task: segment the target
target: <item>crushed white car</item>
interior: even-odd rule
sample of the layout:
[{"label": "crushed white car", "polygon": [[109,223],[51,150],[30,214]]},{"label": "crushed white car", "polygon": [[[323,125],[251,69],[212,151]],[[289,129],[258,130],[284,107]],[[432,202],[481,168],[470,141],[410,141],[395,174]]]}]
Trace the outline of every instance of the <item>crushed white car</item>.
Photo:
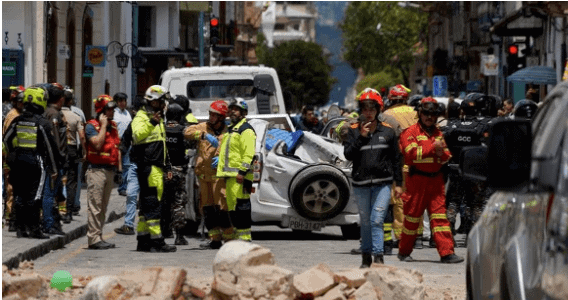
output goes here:
[{"label": "crushed white car", "polygon": [[277,142],[269,151],[266,146],[267,133],[271,128],[271,123],[261,119],[248,120],[257,133],[257,162],[255,166],[255,179],[251,196],[252,214],[252,219],[255,224],[271,224],[296,230],[320,231],[322,227],[333,225],[341,226],[342,233],[345,238],[355,239],[359,237],[359,218],[357,206],[351,195],[351,185],[349,179],[351,172],[351,162],[346,160],[343,154],[343,146],[335,141],[306,131],[292,151],[288,151],[286,143],[282,141]]}]

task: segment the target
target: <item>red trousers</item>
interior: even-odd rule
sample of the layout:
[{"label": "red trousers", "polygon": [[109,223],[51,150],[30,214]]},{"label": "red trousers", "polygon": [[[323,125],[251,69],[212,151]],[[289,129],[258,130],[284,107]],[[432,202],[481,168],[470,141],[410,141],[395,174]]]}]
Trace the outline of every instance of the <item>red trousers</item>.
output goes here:
[{"label": "red trousers", "polygon": [[442,257],[454,253],[454,247],[450,224],[446,217],[445,196],[445,187],[442,174],[441,173],[435,177],[429,177],[417,174],[407,177],[406,184],[406,191],[402,196],[404,203],[404,218],[403,229],[399,245],[399,254],[404,255],[410,255],[413,249],[418,230],[424,210],[427,209],[430,217],[431,233],[433,238],[436,243],[438,253]]}]

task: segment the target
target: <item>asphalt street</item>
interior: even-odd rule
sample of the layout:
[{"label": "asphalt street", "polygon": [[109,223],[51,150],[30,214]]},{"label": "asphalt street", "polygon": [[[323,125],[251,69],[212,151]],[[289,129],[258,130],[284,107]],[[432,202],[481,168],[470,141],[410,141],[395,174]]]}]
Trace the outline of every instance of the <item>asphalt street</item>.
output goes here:
[{"label": "asphalt street", "polygon": [[[188,238],[189,245],[179,247],[176,253],[143,253],[135,251],[136,245],[136,236],[117,235],[113,229],[123,225],[123,218],[105,225],[103,232],[105,240],[116,244],[116,248],[107,250],[91,250],[87,248],[87,238],[83,237],[75,240],[61,248],[35,260],[35,271],[50,278],[57,270],[67,270],[74,276],[95,276],[121,273],[122,271],[154,266],[173,266],[182,267],[188,270],[188,276],[204,279],[213,277],[212,264],[217,250],[199,250],[199,244],[203,242],[200,237]],[[350,254],[350,250],[358,246],[358,240],[344,240],[338,226],[324,227],[321,232],[304,235],[274,226],[253,226],[253,242],[270,249],[275,256],[276,264],[291,271],[298,273],[320,263],[325,263],[335,271],[358,268],[361,262],[361,256]],[[465,286],[465,262],[457,264],[441,264],[436,250],[426,247],[422,249],[415,249],[412,255],[416,261],[411,263],[400,262],[396,257],[397,248],[393,250],[395,255],[385,257],[385,263],[393,266],[419,270],[425,275],[425,283],[444,287]],[[465,256],[466,248],[456,248],[456,254]],[[464,235],[457,235],[458,244],[463,243]],[[166,242],[172,244],[175,239],[167,239]]]}]

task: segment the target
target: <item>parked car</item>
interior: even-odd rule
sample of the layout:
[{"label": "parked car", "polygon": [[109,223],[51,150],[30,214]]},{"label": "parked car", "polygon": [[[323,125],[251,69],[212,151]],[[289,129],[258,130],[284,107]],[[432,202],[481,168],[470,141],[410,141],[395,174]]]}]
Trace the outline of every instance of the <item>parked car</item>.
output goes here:
[{"label": "parked car", "polygon": [[487,147],[472,147],[463,151],[460,160],[460,167],[464,175],[470,178],[486,179],[488,185],[496,190],[489,200],[481,217],[473,227],[468,237],[466,272],[467,299],[568,299],[568,117],[568,82],[562,82],[546,98],[532,122],[520,120],[507,120],[496,123],[491,129]]},{"label": "parked car", "polygon": [[356,204],[351,196],[351,185],[349,179],[351,175],[351,162],[346,160],[343,154],[343,146],[335,141],[310,132],[304,132],[293,150],[288,150],[286,143],[282,141],[277,142],[272,148],[268,149],[266,142],[271,123],[260,119],[252,119],[248,122],[253,126],[257,135],[257,162],[254,169],[255,177],[251,196],[252,218],[254,224],[272,224],[295,230],[320,231],[322,227],[335,225],[340,226],[344,237],[352,239],[359,239],[359,217]]}]

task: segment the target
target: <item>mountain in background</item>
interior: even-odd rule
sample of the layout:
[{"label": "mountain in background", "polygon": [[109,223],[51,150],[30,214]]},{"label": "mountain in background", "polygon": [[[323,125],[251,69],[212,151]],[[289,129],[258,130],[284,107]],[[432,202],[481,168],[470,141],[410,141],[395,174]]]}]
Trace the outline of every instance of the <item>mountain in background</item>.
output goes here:
[{"label": "mountain in background", "polygon": [[348,91],[354,84],[358,73],[346,62],[342,60],[342,56],[341,52],[342,46],[342,32],[338,25],[343,19],[348,2],[339,2],[316,1],[316,7],[319,17],[316,24],[316,43],[327,49],[331,54],[329,61],[334,68],[332,76],[338,79],[338,82],[334,85],[330,94],[328,104],[336,103],[340,106],[345,106],[344,100]]}]

